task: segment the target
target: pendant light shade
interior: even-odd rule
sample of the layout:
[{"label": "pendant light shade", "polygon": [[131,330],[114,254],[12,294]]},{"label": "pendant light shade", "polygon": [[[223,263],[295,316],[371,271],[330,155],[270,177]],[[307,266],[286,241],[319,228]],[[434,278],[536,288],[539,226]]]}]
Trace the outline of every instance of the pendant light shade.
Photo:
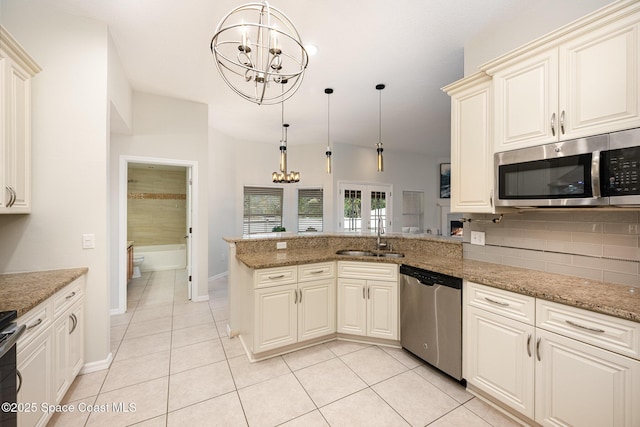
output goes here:
[{"label": "pendant light shade", "polygon": [[333,89],[329,88],[325,88],[325,92],[327,95],[328,114],[327,115],[327,137],[326,160],[326,170],[329,175],[332,171],[332,153],[330,141],[330,96],[333,92]]},{"label": "pendant light shade", "polygon": [[379,93],[379,141],[376,145],[377,159],[377,172],[384,172],[383,153],[383,146],[381,138],[381,122],[382,118],[381,101],[381,95],[382,91],[386,86],[383,84],[379,84],[375,86]]}]

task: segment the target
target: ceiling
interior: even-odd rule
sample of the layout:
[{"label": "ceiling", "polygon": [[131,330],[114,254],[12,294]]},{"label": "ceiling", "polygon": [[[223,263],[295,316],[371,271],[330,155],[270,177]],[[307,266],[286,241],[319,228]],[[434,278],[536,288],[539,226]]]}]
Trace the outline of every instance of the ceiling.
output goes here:
[{"label": "ceiling", "polygon": [[[270,5],[283,11],[295,24],[304,44],[317,45],[318,53],[311,57],[300,90],[284,104],[285,122],[290,123],[288,138],[290,148],[300,143],[327,143],[327,86],[335,89],[331,99],[331,142],[373,146],[378,142],[379,122],[379,94],[375,87],[379,83],[387,84],[382,95],[382,139],[386,152],[401,150],[442,157],[449,156],[449,97],[439,89],[463,76],[463,46],[478,33],[523,12],[530,0],[273,0]],[[256,105],[242,99],[227,87],[218,73],[209,48],[210,40],[219,21],[231,10],[247,1],[233,0],[35,0],[71,13],[92,18],[108,24],[126,74],[134,90],[205,103],[209,105],[209,126],[240,140],[278,144],[281,136],[281,105]]]}]

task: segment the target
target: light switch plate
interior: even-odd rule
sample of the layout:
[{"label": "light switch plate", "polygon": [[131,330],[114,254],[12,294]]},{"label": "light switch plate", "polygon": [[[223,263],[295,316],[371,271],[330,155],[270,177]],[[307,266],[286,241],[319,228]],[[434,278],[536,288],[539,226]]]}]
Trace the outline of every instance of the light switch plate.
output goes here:
[{"label": "light switch plate", "polygon": [[287,242],[277,242],[277,244],[276,248],[279,249],[286,249],[287,247]]},{"label": "light switch plate", "polygon": [[82,248],[85,249],[91,249],[95,248],[95,235],[93,234],[83,234],[82,237]]},{"label": "light switch plate", "polygon": [[477,231],[471,231],[471,239],[470,243],[474,245],[479,245],[484,246],[485,244],[485,232]]}]

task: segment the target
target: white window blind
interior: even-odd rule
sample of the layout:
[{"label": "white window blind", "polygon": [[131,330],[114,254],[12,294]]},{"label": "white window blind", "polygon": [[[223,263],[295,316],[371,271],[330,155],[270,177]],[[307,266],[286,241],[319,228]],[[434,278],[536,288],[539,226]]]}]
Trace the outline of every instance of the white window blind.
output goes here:
[{"label": "white window blind", "polygon": [[298,189],[298,232],[323,232],[323,188],[318,188],[316,189]]},{"label": "white window blind", "polygon": [[283,189],[274,187],[244,187],[244,204],[243,227],[243,234],[247,235],[272,232],[275,227],[282,227]]}]

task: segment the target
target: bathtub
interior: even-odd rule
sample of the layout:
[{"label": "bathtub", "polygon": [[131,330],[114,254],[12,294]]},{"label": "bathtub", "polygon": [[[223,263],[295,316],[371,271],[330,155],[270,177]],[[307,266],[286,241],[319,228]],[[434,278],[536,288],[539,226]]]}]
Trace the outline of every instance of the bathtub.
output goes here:
[{"label": "bathtub", "polygon": [[156,271],[176,269],[181,269],[186,267],[186,244],[168,244],[166,245],[134,246],[134,256],[144,256],[145,260],[140,267],[141,272],[150,271]]}]

